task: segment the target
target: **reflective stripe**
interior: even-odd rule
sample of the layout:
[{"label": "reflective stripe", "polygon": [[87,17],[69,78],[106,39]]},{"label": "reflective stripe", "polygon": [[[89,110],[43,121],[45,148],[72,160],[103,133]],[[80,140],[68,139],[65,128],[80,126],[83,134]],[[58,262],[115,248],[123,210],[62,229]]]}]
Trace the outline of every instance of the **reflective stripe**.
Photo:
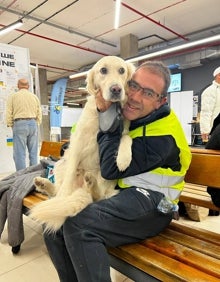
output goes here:
[{"label": "reflective stripe", "polygon": [[176,185],[181,187],[182,188],[182,182],[184,178],[183,176],[177,177],[179,176],[169,176],[157,174],[153,174],[152,172],[147,172],[135,176],[127,177],[123,179],[119,180],[118,185],[122,188],[126,188],[132,186],[140,187],[141,188],[148,189],[162,193],[169,199],[174,203],[177,203],[182,189],[179,189],[179,187],[175,187]]},{"label": "reflective stripe", "polygon": [[184,177],[182,176],[175,176],[167,175],[155,174],[151,172],[145,172],[147,173],[142,173],[134,176],[123,178],[124,185],[141,187],[145,188],[145,186],[149,184],[163,187],[169,187],[178,184],[183,181]]}]

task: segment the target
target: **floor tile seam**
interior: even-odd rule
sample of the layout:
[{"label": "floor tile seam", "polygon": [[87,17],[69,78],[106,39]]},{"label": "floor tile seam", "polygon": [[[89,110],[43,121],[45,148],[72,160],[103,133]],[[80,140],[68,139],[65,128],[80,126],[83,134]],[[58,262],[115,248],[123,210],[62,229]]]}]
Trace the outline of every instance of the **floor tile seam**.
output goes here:
[{"label": "floor tile seam", "polygon": [[[41,257],[46,255],[47,254],[43,253],[42,254],[36,257],[35,257],[28,261],[15,267],[10,269],[11,270],[6,271],[1,274],[0,275],[1,278],[2,276],[7,274],[13,271],[17,270],[25,265],[29,264],[31,262],[35,261],[35,260],[40,258]],[[13,254],[12,255],[13,257]]]}]

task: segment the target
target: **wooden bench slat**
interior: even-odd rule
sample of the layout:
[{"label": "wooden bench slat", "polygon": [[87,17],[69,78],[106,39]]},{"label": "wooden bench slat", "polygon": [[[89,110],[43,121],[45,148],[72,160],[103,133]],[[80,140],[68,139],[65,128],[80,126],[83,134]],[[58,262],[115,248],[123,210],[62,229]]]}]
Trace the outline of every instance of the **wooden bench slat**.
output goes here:
[{"label": "wooden bench slat", "polygon": [[220,260],[220,245],[217,245],[209,242],[205,242],[205,241],[198,238],[194,238],[192,241],[192,237],[186,234],[181,233],[173,230],[171,229],[166,229],[165,231],[160,234],[160,235],[163,239],[161,240],[168,239],[170,243],[171,242],[174,243],[174,242],[198,252],[202,254],[210,256],[210,258],[212,258]]},{"label": "wooden bench slat", "polygon": [[202,282],[213,281],[219,281],[219,278],[194,268],[175,259],[168,257],[161,253],[150,248],[137,243],[138,244],[125,245],[120,247],[114,248],[109,248],[109,253],[136,267],[136,268],[140,269],[162,281],[198,281]]},{"label": "wooden bench slat", "polygon": [[200,148],[196,147],[191,147],[190,149],[192,153],[192,154],[196,155],[194,154],[201,154],[208,155],[206,154],[211,155],[220,155],[220,150],[208,149],[203,148],[199,147]]},{"label": "wooden bench slat", "polygon": [[189,203],[195,205],[200,206],[213,210],[219,211],[220,209],[220,208],[216,207],[210,199],[203,199],[203,200],[200,198],[193,197],[193,195],[189,193],[187,196],[187,194],[183,192],[181,196],[180,197],[180,201],[185,203]]},{"label": "wooden bench slat", "polygon": [[[220,264],[219,260],[196,250],[194,248],[195,243],[191,246],[185,246],[184,237],[179,243],[174,242],[170,236],[164,237],[166,236],[157,236],[147,240],[145,240],[142,244],[156,251],[176,260],[193,267],[204,272],[217,277],[220,278]],[[205,247],[210,247],[207,243]],[[214,246],[211,246],[213,251],[214,251]],[[200,242],[200,248],[202,245]],[[179,233],[179,238],[181,235]],[[198,261],[200,262],[198,265]]]},{"label": "wooden bench slat", "polygon": [[42,194],[38,192],[34,192],[30,194],[25,197],[24,196],[23,202],[23,206],[24,206],[29,209],[33,207],[35,205],[43,201],[48,199],[48,197],[47,196]]},{"label": "wooden bench slat", "polygon": [[220,208],[219,208],[213,204],[211,197],[207,192],[207,186],[193,184],[189,183],[185,183],[184,188],[184,189],[181,194],[180,199],[181,202],[188,203],[195,205],[200,206],[213,210],[220,211]]},{"label": "wooden bench slat", "polygon": [[210,196],[207,192],[207,188],[206,186],[196,185],[188,183],[185,183],[184,187],[184,191],[189,191],[191,192],[200,195],[198,194],[204,195],[208,197],[210,197]]},{"label": "wooden bench slat", "polygon": [[192,241],[195,237],[196,238],[203,240],[203,241],[212,243],[218,246],[220,246],[220,234],[207,230],[199,228],[198,228],[195,226],[192,227],[194,228],[187,226],[187,225],[180,222],[172,221],[170,225],[169,224],[169,229],[174,230],[183,234],[184,234],[188,235],[192,237]]},{"label": "wooden bench slat", "polygon": [[184,188],[183,194],[189,194],[193,196],[194,197],[198,197],[204,200],[211,200],[210,194],[209,196],[206,192],[201,191],[188,188]]},{"label": "wooden bench slat", "polygon": [[191,196],[190,195],[194,198],[196,198],[196,197],[204,201],[211,201],[211,200],[210,196],[206,194],[199,191],[191,190],[188,188],[186,190],[185,188],[182,194],[185,195]]},{"label": "wooden bench slat", "polygon": [[196,187],[192,187],[189,185],[184,187],[184,191],[187,191],[197,195],[202,195],[207,197],[211,197],[210,196],[207,192],[206,190],[198,189],[194,188]]},{"label": "wooden bench slat", "polygon": [[[211,201],[211,199],[206,195],[195,194],[190,192],[191,191],[186,191],[184,190],[181,195],[181,199],[183,196],[187,197],[185,196],[192,197],[193,199],[197,198],[198,200],[207,201]],[[199,195],[199,200],[198,198]]]},{"label": "wooden bench slat", "polygon": [[187,183],[187,181],[184,186],[184,190],[186,188],[194,189],[192,190],[205,191],[206,193],[207,189],[207,186],[200,185],[191,183]]},{"label": "wooden bench slat", "polygon": [[184,190],[182,194],[185,195],[190,195],[194,198],[198,197],[199,195],[199,199],[206,200],[210,200],[210,198],[208,194],[202,193],[199,191],[191,190],[188,188],[189,189],[184,189]]}]

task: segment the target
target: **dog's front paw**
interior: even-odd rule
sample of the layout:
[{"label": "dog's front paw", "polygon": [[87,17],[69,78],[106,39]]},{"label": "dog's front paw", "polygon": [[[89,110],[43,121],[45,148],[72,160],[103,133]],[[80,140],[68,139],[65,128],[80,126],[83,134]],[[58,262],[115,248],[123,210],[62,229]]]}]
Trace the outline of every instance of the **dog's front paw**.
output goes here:
[{"label": "dog's front paw", "polygon": [[35,177],[34,180],[34,184],[36,188],[36,190],[40,192],[45,191],[45,189],[47,189],[48,182],[50,182],[48,179],[40,177]]},{"label": "dog's front paw", "polygon": [[122,136],[119,148],[118,153],[116,160],[116,161],[118,168],[120,171],[124,171],[130,164],[132,159],[132,149],[131,151],[132,143],[132,139],[130,136],[126,135],[122,135]]},{"label": "dog's front paw", "polygon": [[43,193],[43,194],[47,194],[49,196],[54,196],[55,194],[55,188],[54,184],[50,182],[47,178],[39,177],[35,177],[34,180],[34,184],[36,188],[37,191]]},{"label": "dog's front paw", "polygon": [[84,180],[86,185],[89,189],[93,189],[92,188],[97,185],[97,181],[93,174],[90,172],[86,172],[84,176]]},{"label": "dog's front paw", "polygon": [[98,183],[96,177],[90,172],[86,172],[84,176],[85,189],[86,188],[89,194],[90,192],[94,201],[97,201],[103,198],[102,196],[103,194],[98,185]]}]

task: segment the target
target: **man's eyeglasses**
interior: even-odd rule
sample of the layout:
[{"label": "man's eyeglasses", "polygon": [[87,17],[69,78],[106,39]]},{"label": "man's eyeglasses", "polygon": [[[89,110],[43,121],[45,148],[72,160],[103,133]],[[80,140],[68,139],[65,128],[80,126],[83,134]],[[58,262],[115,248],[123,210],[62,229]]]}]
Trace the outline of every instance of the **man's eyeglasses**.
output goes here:
[{"label": "man's eyeglasses", "polygon": [[153,89],[145,88],[141,87],[136,81],[132,80],[130,80],[129,82],[128,80],[128,85],[130,90],[134,92],[137,92],[141,90],[142,91],[142,95],[145,97],[149,98],[149,97],[153,98],[155,97],[160,98],[164,96],[162,95],[157,93],[152,90]]}]

